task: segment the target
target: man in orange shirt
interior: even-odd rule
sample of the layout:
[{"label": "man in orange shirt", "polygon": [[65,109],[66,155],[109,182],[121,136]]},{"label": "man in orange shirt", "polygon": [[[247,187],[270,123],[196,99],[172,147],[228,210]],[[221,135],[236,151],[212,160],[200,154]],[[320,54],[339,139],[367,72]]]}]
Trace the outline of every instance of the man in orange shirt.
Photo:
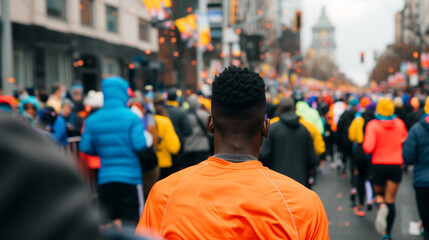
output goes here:
[{"label": "man in orange shirt", "polygon": [[140,234],[149,232],[153,236],[168,239],[305,239],[329,240],[328,222],[324,208],[318,196],[312,191],[290,178],[264,167],[257,159],[263,137],[268,137],[269,121],[264,118],[266,105],[264,81],[259,75],[251,71],[234,67],[228,67],[214,80],[212,88],[212,116],[207,117],[207,125],[209,132],[214,133],[215,143],[215,155],[199,164],[180,171],[155,184],[148,198],[144,211],[135,233]]}]

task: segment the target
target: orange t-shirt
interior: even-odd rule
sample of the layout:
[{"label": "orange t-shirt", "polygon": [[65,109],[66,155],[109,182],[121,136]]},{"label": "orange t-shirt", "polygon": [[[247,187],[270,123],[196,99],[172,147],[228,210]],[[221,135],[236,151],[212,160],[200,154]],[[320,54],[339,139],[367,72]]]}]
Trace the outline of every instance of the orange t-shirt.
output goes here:
[{"label": "orange t-shirt", "polygon": [[290,178],[262,166],[261,162],[254,160],[238,163],[234,163],[213,157],[197,165],[182,170],[155,184],[150,193],[142,216],[136,230],[136,234],[144,234],[149,232],[154,237],[161,237],[165,239],[288,239],[325,240],[329,239],[328,230],[328,220],[323,206],[317,194]]}]

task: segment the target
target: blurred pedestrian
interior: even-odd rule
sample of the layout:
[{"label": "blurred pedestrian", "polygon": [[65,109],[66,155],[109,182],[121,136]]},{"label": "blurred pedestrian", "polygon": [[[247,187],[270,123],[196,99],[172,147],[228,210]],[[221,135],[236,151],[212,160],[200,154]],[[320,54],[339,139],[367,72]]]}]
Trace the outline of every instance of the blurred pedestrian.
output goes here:
[{"label": "blurred pedestrian", "polygon": [[424,240],[429,240],[429,168],[429,97],[427,97],[424,109],[425,114],[418,123],[414,125],[411,129],[405,142],[402,155],[406,164],[415,164],[414,173],[414,180],[413,184],[415,191],[417,205],[420,217],[422,221],[424,232]]},{"label": "blurred pedestrian", "polygon": [[318,161],[313,144],[313,140],[309,132],[306,127],[300,124],[298,115],[295,114],[295,104],[293,98],[283,98],[279,100],[278,110],[280,120],[272,125],[269,132],[269,136],[262,144],[259,155],[260,161],[266,166],[273,170],[283,174],[295,180],[305,186],[309,187],[310,185],[308,181],[310,174],[314,170],[318,163]]},{"label": "blurred pedestrian", "polygon": [[210,147],[209,144],[209,134],[205,123],[208,113],[201,108],[198,97],[195,95],[188,98],[189,107],[188,114],[188,118],[190,121],[191,126],[193,126],[192,132],[191,136],[185,137],[185,148],[182,158],[182,166],[185,168],[197,164],[202,161],[207,159],[209,156]]},{"label": "blurred pedestrian", "polygon": [[156,154],[158,159],[158,164],[160,168],[160,179],[163,179],[174,173],[175,169],[173,166],[173,156],[179,153],[180,149],[180,141],[174,129],[174,127],[171,121],[167,116],[167,113],[164,107],[164,99],[158,94],[155,98],[155,107],[156,113],[155,118],[156,122],[158,139],[157,140]]},{"label": "blurred pedestrian", "polygon": [[7,219],[2,219],[0,226],[1,239],[27,240],[56,240],[60,239],[79,240],[142,240],[148,238],[140,238],[126,233],[113,231],[104,233],[100,233],[95,212],[91,205],[90,193],[76,170],[53,143],[29,126],[19,121],[7,114],[0,114],[0,132],[8,138],[0,138],[0,178],[9,184],[0,184],[0,216],[7,216]]},{"label": "blurred pedestrian", "polygon": [[77,112],[76,113],[81,111],[84,110],[83,97],[83,88],[82,84],[78,83],[76,83],[72,85],[71,90],[71,97],[74,104],[73,112]]},{"label": "blurred pedestrian", "polygon": [[155,118],[152,114],[148,113],[144,107],[144,102],[143,98],[137,97],[130,100],[129,104],[132,111],[141,119],[143,126],[145,136],[147,141],[147,149],[142,153],[138,154],[143,171],[143,187],[144,193],[146,198],[155,182],[159,180],[160,170],[158,164],[158,159],[156,155],[156,150],[158,142],[158,138],[156,122]]},{"label": "blurred pedestrian", "polygon": [[69,137],[80,136],[83,123],[83,118],[79,116],[76,112],[74,112],[75,107],[74,103],[70,100],[68,99],[64,99],[62,104],[62,108],[60,117],[61,117],[65,120],[67,129],[67,137]]},{"label": "blurred pedestrian", "polygon": [[395,107],[395,115],[400,119],[403,121],[405,121],[406,117],[406,114],[404,106],[403,99],[400,97],[395,97],[393,100]]},{"label": "blurred pedestrian", "polygon": [[364,207],[365,203],[368,210],[372,210],[372,197],[373,199],[372,189],[368,180],[371,157],[364,152],[363,147],[363,143],[365,135],[365,129],[369,122],[375,119],[374,110],[375,112],[375,104],[370,102],[369,98],[363,97],[360,102],[361,111],[357,113],[355,118],[352,122],[348,131],[349,140],[355,143],[354,147],[353,156],[353,160],[357,174],[356,185],[358,198],[359,202],[359,206],[354,209],[356,216],[364,216],[366,215]]},{"label": "blurred pedestrian", "polygon": [[363,146],[365,153],[372,154],[372,177],[375,199],[378,209],[375,225],[376,229],[380,234],[384,234],[384,239],[389,240],[393,225],[396,213],[395,204],[396,194],[402,178],[402,172],[401,165],[403,164],[402,151],[402,146],[407,136],[407,131],[403,122],[394,116],[394,103],[389,99],[385,98],[381,98],[377,104],[375,117],[377,118],[369,122],[366,128]]},{"label": "blurred pedestrian", "polygon": [[81,142],[79,147],[82,152],[91,155],[99,156],[101,160],[101,165],[98,176],[98,192],[100,208],[101,224],[108,226],[112,223],[118,227],[127,223],[133,225],[137,223],[143,207],[142,176],[142,172],[137,153],[146,150],[146,140],[143,134],[143,126],[141,120],[126,106],[129,99],[128,91],[129,85],[125,80],[119,77],[112,76],[107,78],[102,81],[102,90],[104,97],[104,104],[102,108],[88,117],[85,124]]},{"label": "blurred pedestrian", "polygon": [[95,213],[91,208],[89,193],[77,172],[65,158],[56,146],[41,134],[29,126],[5,114],[0,114],[0,131],[5,137],[0,138],[0,175],[3,183],[7,182],[9,184],[0,184],[0,215],[8,217],[2,219],[0,226],[1,239],[21,239],[44,240],[72,239],[89,240],[100,239]]},{"label": "blurred pedestrian", "polygon": [[424,114],[424,112],[420,107],[420,102],[418,98],[417,97],[413,97],[412,99],[411,97],[410,103],[412,108],[411,112],[408,113],[405,119],[405,122],[407,130],[410,130],[413,125],[419,122],[419,121]]},{"label": "blurred pedestrian", "polygon": [[22,116],[34,127],[36,127],[38,124],[38,115],[39,109],[38,100],[33,96],[29,96],[21,102],[21,106],[20,111]]},{"label": "blurred pedestrian", "polygon": [[357,108],[359,103],[358,99],[354,97],[351,97],[348,102],[348,108],[340,117],[337,126],[337,139],[339,148],[341,152],[342,156],[341,176],[344,178],[346,177],[347,167],[348,166],[350,170],[350,176],[351,184],[350,197],[351,203],[353,208],[356,207],[356,196],[357,192],[356,185],[357,171],[356,171],[353,159],[353,145],[349,138],[349,129],[351,124],[354,119],[357,112]]},{"label": "blurred pedestrian", "polygon": [[[177,89],[173,88],[168,90],[168,94],[167,99],[165,106],[165,110],[167,111],[168,116],[173,124],[175,131],[179,138],[181,144],[181,148],[180,153],[182,153],[185,149],[185,137],[192,135],[192,126],[190,123],[187,112],[181,109],[180,110],[177,93]],[[181,165],[180,160],[181,160],[179,155],[176,160],[178,161],[178,167]]]},{"label": "blurred pedestrian", "polygon": [[[314,149],[317,156],[318,156],[322,155],[325,151],[326,150],[325,145],[322,134],[320,134],[316,126],[311,122],[299,116],[299,123],[303,125],[308,131],[312,137]],[[280,119],[280,118],[281,117],[277,116],[272,119],[270,119],[270,123],[271,125],[281,120]]]},{"label": "blurred pedestrian", "polygon": [[257,159],[263,137],[268,137],[269,123],[264,117],[266,111],[265,86],[263,79],[257,74],[249,70],[229,67],[216,77],[212,86],[212,115],[206,121],[208,130],[215,135],[215,155],[197,165],[184,169],[155,184],[150,194],[142,217],[136,231],[137,235],[148,229],[166,239],[315,239],[328,240],[328,221],[322,203],[316,194],[290,178],[264,167]]},{"label": "blurred pedestrian", "polygon": [[54,83],[51,89],[51,94],[49,98],[46,103],[46,106],[50,106],[54,108],[57,114],[59,114],[61,110],[62,100],[65,96],[66,92],[65,91],[65,86],[63,85],[58,83]]},{"label": "blurred pedestrian", "polygon": [[15,107],[15,101],[13,97],[14,96],[8,95],[0,95],[0,113],[2,113],[13,114]]},{"label": "blurred pedestrian", "polygon": [[322,120],[317,110],[310,107],[306,102],[302,101],[298,101],[296,104],[296,114],[301,117],[313,123],[317,128],[320,134],[323,134],[324,132],[324,128]]}]

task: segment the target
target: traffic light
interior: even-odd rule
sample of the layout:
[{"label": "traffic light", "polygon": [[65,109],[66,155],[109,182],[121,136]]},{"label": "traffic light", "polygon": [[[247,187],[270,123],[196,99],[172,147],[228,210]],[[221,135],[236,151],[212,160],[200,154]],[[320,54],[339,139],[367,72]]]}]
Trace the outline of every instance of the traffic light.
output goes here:
[{"label": "traffic light", "polygon": [[302,12],[298,10],[298,11],[295,12],[295,15],[293,27],[293,32],[299,32],[301,30],[302,24]]},{"label": "traffic light", "polygon": [[364,58],[365,56],[364,52],[361,52],[360,56],[361,60],[361,63],[364,63]]}]

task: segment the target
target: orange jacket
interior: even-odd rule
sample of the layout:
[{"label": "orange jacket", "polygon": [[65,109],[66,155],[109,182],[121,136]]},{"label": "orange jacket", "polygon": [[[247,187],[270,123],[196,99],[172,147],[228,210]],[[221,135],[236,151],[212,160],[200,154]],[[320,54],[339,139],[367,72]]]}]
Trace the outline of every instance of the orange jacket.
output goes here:
[{"label": "orange jacket", "polygon": [[402,151],[402,143],[406,140],[407,132],[404,122],[398,118],[396,118],[392,120],[373,120],[369,122],[366,128],[363,146],[364,151],[368,154],[372,153],[372,163],[377,165],[378,164],[399,165],[403,164]]},{"label": "orange jacket", "polygon": [[322,203],[315,193],[290,178],[262,166],[261,162],[254,160],[238,163],[229,162],[218,158],[210,157],[209,159],[197,165],[185,169],[174,174],[167,178],[156,183],[149,195],[144,211],[137,228],[136,234],[143,234],[149,231],[154,237],[158,236],[167,239],[287,239],[328,240],[328,220]]}]

